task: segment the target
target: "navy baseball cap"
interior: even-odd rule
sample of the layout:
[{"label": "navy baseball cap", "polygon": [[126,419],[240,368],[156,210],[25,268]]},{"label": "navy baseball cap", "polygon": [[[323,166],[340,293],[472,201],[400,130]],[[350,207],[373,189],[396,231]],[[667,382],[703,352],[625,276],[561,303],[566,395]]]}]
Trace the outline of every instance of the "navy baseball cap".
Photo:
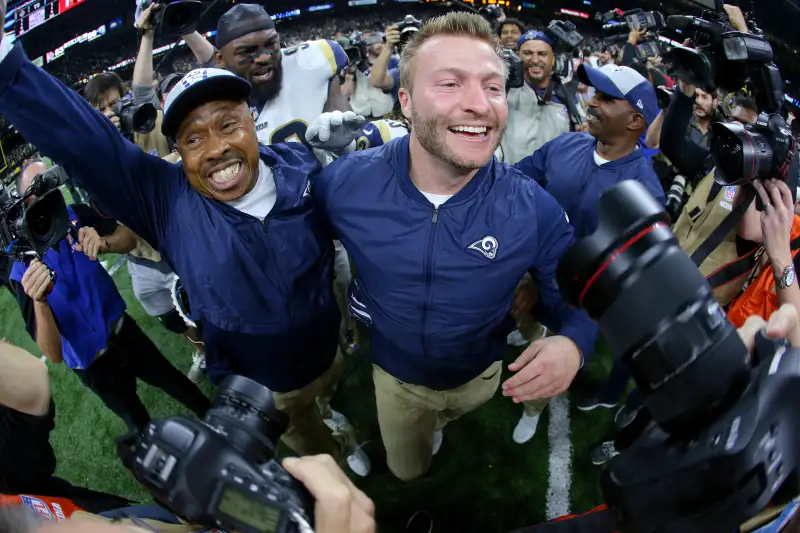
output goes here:
[{"label": "navy baseball cap", "polygon": [[581,64],[578,69],[577,74],[580,82],[614,98],[627,100],[633,108],[644,116],[648,126],[654,121],[660,111],[655,90],[651,82],[630,67],[621,66],[610,64],[597,69],[585,64]]},{"label": "navy baseball cap", "polygon": [[174,138],[183,120],[196,108],[206,103],[214,101],[248,101],[251,90],[250,82],[226,70],[214,68],[204,68],[191,71],[181,79],[169,93],[165,101],[162,125],[162,134],[169,138]]},{"label": "navy baseball cap", "polygon": [[544,42],[548,44],[552,50],[554,48],[554,44],[551,38],[544,33],[536,30],[529,30],[522,34],[522,35],[518,41],[518,49],[521,48],[522,44],[528,41],[535,40],[539,40]]}]

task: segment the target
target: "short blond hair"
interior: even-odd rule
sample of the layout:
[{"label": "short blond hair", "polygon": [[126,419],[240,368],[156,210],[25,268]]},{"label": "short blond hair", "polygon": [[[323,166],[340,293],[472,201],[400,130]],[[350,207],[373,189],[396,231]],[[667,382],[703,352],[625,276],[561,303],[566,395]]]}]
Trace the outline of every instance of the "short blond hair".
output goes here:
[{"label": "short blond hair", "polygon": [[417,53],[427,40],[440,35],[473,37],[490,45],[502,61],[504,78],[507,77],[507,64],[503,57],[502,49],[496,43],[492,26],[487,20],[476,14],[465,12],[450,12],[444,15],[432,18],[425,22],[405,46],[401,54],[399,69],[400,81],[400,87],[411,91],[413,75]]}]

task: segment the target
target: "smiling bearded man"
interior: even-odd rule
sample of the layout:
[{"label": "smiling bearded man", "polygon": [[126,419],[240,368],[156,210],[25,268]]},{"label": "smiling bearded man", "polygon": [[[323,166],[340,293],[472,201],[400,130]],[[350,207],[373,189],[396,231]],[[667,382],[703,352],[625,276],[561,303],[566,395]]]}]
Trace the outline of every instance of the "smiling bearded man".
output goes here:
[{"label": "smiling bearded man", "polygon": [[399,99],[404,116],[412,122],[411,133],[381,147],[352,154],[329,165],[312,183],[311,194],[355,262],[360,279],[350,301],[356,315],[371,325],[370,343],[379,422],[390,470],[403,481],[425,474],[442,441],[442,426],[488,401],[500,384],[506,337],[513,325],[509,315],[516,284],[529,271],[541,288],[539,318],[562,334],[536,342],[509,369],[516,374],[503,385],[504,394],[518,401],[552,396],[565,390],[593,348],[597,328],[583,312],[570,307],[554,287],[557,262],[572,241],[572,230],[560,205],[533,181],[493,158],[507,123],[506,68],[489,23],[478,15],[456,12],[428,20],[405,47],[401,58]]}]

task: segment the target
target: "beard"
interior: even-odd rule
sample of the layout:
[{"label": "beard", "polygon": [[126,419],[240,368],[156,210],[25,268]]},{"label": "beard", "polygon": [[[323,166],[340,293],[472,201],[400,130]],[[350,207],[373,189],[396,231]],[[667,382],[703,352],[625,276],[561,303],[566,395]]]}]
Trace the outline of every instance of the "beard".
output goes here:
[{"label": "beard", "polygon": [[494,130],[499,133],[496,143],[487,157],[482,160],[470,160],[457,154],[447,143],[446,139],[449,132],[446,121],[442,120],[421,118],[412,105],[412,134],[416,135],[421,145],[426,151],[459,170],[470,171],[479,169],[486,165],[492,158],[499,144],[505,130],[505,125],[500,128]]},{"label": "beard", "polygon": [[268,82],[260,84],[256,84],[251,81],[252,88],[251,97],[251,104],[260,109],[267,103],[274,99],[280,94],[282,87],[282,79],[283,75],[282,64],[279,60],[273,69],[273,77]]}]

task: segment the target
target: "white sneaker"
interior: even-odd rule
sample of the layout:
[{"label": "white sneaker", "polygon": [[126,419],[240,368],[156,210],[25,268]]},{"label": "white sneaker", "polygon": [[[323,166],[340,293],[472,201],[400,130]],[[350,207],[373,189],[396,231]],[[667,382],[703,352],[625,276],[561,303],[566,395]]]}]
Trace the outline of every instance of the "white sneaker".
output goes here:
[{"label": "white sneaker", "polygon": [[352,472],[361,477],[365,477],[371,472],[371,461],[364,451],[363,451],[359,445],[351,455],[347,457],[347,463]]},{"label": "white sneaker", "polygon": [[513,439],[515,443],[523,444],[532,439],[536,432],[536,431],[540,417],[540,413],[534,416],[530,416],[523,412],[523,414],[516,426],[513,433]]},{"label": "white sneaker", "polygon": [[343,431],[351,427],[351,423],[349,421],[346,416],[341,413],[331,409],[331,417],[328,419],[323,419],[323,421],[329,429],[333,432],[339,431]]},{"label": "white sneaker", "polygon": [[507,344],[516,347],[520,347],[527,346],[529,343],[523,336],[521,332],[517,329],[510,333],[507,337]]},{"label": "white sneaker", "polygon": [[440,429],[435,432],[434,437],[433,448],[432,455],[436,455],[439,451],[441,447],[443,440],[443,431]]},{"label": "white sneaker", "polygon": [[198,383],[205,375],[206,365],[205,353],[195,352],[192,357],[193,362],[186,376],[194,383]]}]

